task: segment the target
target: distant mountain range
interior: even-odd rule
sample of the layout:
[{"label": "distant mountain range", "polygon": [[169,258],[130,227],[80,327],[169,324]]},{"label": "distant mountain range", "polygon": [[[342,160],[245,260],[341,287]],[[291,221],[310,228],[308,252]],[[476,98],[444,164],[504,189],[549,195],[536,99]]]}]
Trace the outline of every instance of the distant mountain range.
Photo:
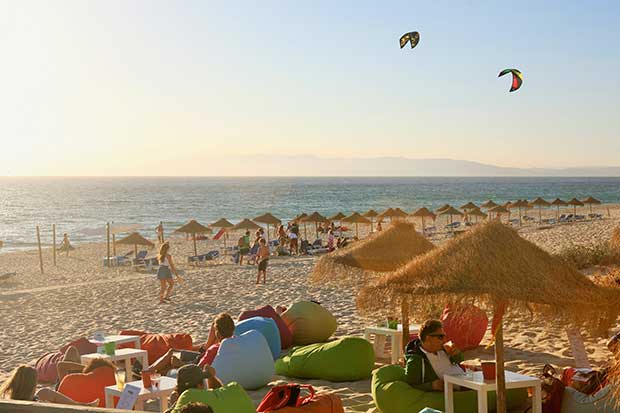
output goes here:
[{"label": "distant mountain range", "polygon": [[583,177],[620,176],[620,167],[585,167],[556,169],[552,168],[518,168],[504,167],[470,161],[446,159],[413,159],[401,157],[347,158],[323,158],[312,156],[281,156],[265,155],[259,156],[236,157],[233,159],[226,157],[215,164],[211,163],[205,172],[209,175],[248,175],[241,172],[251,168],[256,176],[460,176],[502,176],[525,177]]}]

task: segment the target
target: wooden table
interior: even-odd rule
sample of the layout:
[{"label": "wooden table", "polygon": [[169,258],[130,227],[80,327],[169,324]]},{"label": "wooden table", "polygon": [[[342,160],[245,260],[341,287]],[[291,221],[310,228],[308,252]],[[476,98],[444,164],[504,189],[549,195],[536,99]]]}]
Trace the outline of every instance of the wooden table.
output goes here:
[{"label": "wooden table", "polygon": [[132,379],[132,368],[130,360],[134,358],[140,359],[143,366],[148,366],[148,359],[147,350],[128,348],[121,349],[115,350],[115,354],[111,356],[106,354],[94,353],[83,355],[81,357],[81,363],[86,364],[89,360],[99,358],[110,360],[112,362],[124,361],[125,365],[125,370],[126,382]]},{"label": "wooden table", "polygon": [[[373,345],[375,354],[383,356],[385,352],[386,337],[390,336],[391,346],[391,364],[397,364],[399,359],[402,355],[402,349],[401,345],[402,341],[402,326],[400,323],[396,329],[392,329],[385,327],[366,327],[364,333],[364,338],[369,342],[371,333],[376,336]],[[410,333],[419,333],[420,325],[409,325]]]},{"label": "wooden table", "polygon": [[[177,384],[177,380],[166,376],[161,376],[159,388],[158,389],[150,388],[144,388],[143,385],[142,380],[134,381],[127,383],[141,389],[135,406],[135,410],[144,411],[144,403],[146,400],[158,398],[160,401],[160,412],[163,412],[168,409],[168,398],[175,389]],[[106,408],[114,408],[114,396],[120,397],[123,391],[118,389],[117,385],[105,387],[105,402]]]},{"label": "wooden table", "polygon": [[98,347],[102,347],[106,343],[110,342],[114,342],[117,346],[121,344],[134,343],[135,349],[140,349],[140,336],[130,335],[108,335],[110,336],[105,336],[103,340],[89,339],[89,342],[94,344]]},{"label": "wooden table", "polygon": [[[487,392],[496,390],[496,380],[484,380],[481,372],[473,372],[473,375],[444,375],[444,392],[446,413],[454,413],[454,406],[453,391],[454,385],[456,385],[477,391],[478,409],[479,413],[488,413],[487,398]],[[525,388],[533,388],[532,413],[542,413],[541,381],[537,378],[506,371],[505,373],[506,389]]]}]

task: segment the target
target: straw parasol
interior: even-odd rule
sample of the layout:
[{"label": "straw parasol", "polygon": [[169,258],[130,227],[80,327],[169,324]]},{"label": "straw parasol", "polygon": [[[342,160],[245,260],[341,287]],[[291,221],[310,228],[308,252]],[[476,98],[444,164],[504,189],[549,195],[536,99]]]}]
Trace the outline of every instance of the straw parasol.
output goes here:
[{"label": "straw parasol", "polygon": [[408,298],[415,303],[415,310],[424,317],[446,299],[459,300],[475,298],[483,307],[495,309],[492,329],[495,333],[495,343],[498,395],[498,412],[505,412],[505,395],[502,317],[507,305],[522,310],[528,308],[552,320],[575,325],[585,325],[599,333],[614,323],[620,309],[620,291],[596,285],[585,276],[559,258],[551,256],[539,247],[519,236],[516,231],[496,221],[489,222],[428,252],[395,271],[384,275],[374,283],[361,288],[356,301],[358,308],[363,315],[381,313],[386,310],[395,309]]},{"label": "straw parasol", "polygon": [[422,234],[425,234],[425,218],[431,218],[434,220],[436,216],[435,215],[434,213],[425,207],[421,207],[412,213],[411,216],[421,218],[422,222]]},{"label": "straw parasol", "polygon": [[298,223],[303,221],[308,215],[309,214],[303,213],[302,213],[293,218],[294,219],[290,222],[298,222]]},{"label": "straw parasol", "polygon": [[526,208],[529,206],[529,202],[528,204],[527,200],[518,200],[512,204],[513,209],[514,208],[518,208],[519,216],[519,224],[521,227],[522,223],[522,208]]},{"label": "straw parasol", "polygon": [[359,238],[358,228],[358,224],[362,223],[363,224],[371,224],[371,221],[367,218],[363,216],[356,212],[355,212],[349,216],[342,219],[343,222],[350,223],[355,223],[356,231],[356,237]]},{"label": "straw parasol", "polygon": [[438,212],[438,215],[448,215],[450,219],[450,224],[454,223],[453,222],[453,217],[454,215],[459,216],[463,216],[464,214],[450,205],[447,206],[449,207],[444,209],[440,212]]},{"label": "straw parasol", "polygon": [[494,213],[496,218],[499,218],[501,221],[501,214],[506,213],[508,213],[509,215],[510,211],[507,208],[502,205],[498,205],[489,209],[488,210],[489,214]]},{"label": "straw parasol", "polygon": [[529,204],[532,206],[538,206],[539,210],[539,222],[542,223],[542,207],[549,207],[551,204],[545,200],[540,197],[538,197]]},{"label": "straw parasol", "polygon": [[573,198],[567,202],[567,205],[572,205],[574,208],[574,215],[576,215],[576,210],[577,206],[584,206],[584,203],[575,198]]},{"label": "straw parasol", "polygon": [[[302,219],[302,222],[310,222],[315,224],[315,228],[316,238],[318,238],[318,223],[329,223],[329,220],[322,215],[316,211]],[[307,239],[307,235],[305,234],[305,235]],[[305,230],[305,225],[304,228]]]},{"label": "straw parasol", "polygon": [[110,226],[110,232],[112,236],[113,255],[117,256],[116,255],[116,236],[123,233],[127,233],[136,232],[144,227],[140,224],[116,224],[112,223]]},{"label": "straw parasol", "polygon": [[270,213],[266,213],[264,214],[254,218],[253,221],[256,222],[263,223],[267,225],[267,241],[269,241],[269,226],[274,224],[274,228],[277,225],[281,223],[281,220]]},{"label": "straw parasol", "polygon": [[498,206],[498,204],[497,204],[491,200],[488,200],[488,201],[482,204],[481,203],[481,208],[484,208],[488,210],[489,209]]},{"label": "straw parasol", "polygon": [[592,213],[592,205],[600,205],[601,203],[601,201],[591,196],[588,197],[582,201],[585,204],[589,205],[590,213]]},{"label": "straw parasol", "polygon": [[379,214],[374,209],[370,209],[370,210],[363,214],[361,215],[369,219],[371,223],[371,233],[373,232],[373,228],[374,218],[376,218]]},{"label": "straw parasol", "polygon": [[482,218],[483,219],[487,218],[487,214],[482,211],[478,208],[473,209],[469,210],[466,212],[466,216],[470,217],[471,216],[476,217],[476,222],[478,222],[478,218]]},{"label": "straw parasol", "polygon": [[390,218],[390,222],[391,222],[396,218],[404,218],[408,215],[406,213],[398,208],[388,208],[387,210],[378,215],[378,219]]},{"label": "straw parasol", "polygon": [[560,199],[561,198],[557,198],[549,204],[557,207],[557,213],[556,217],[559,222],[560,212],[560,206],[566,206],[567,204],[567,202]]},{"label": "straw parasol", "polygon": [[203,233],[212,233],[211,229],[199,223],[195,220],[190,220],[188,223],[177,229],[173,232],[181,233],[192,234],[194,250],[194,255],[197,255],[196,234]]},{"label": "straw parasol", "polygon": [[330,222],[331,221],[340,221],[347,216],[341,212],[338,212],[338,213],[328,218]]},{"label": "straw parasol", "polygon": [[449,204],[445,204],[443,205],[434,211],[438,214],[443,211],[451,207],[451,205]]},{"label": "straw parasol", "polygon": [[256,230],[261,228],[260,226],[251,220],[250,220],[246,218],[232,227],[232,230]]},{"label": "straw parasol", "polygon": [[472,202],[469,202],[463,205],[458,209],[460,209],[466,212],[469,210],[476,209],[478,208],[478,206]]},{"label": "straw parasol", "polygon": [[223,229],[225,230],[224,237],[224,248],[228,247],[227,246],[228,232],[227,230],[235,226],[225,218],[220,218],[220,219],[213,223],[209,225],[210,227]]},{"label": "straw parasol", "polygon": [[154,243],[145,238],[137,232],[134,232],[126,237],[116,242],[117,244],[134,245],[134,250],[135,256],[137,259],[138,253],[137,245],[141,245],[147,246],[151,249],[154,245]]}]

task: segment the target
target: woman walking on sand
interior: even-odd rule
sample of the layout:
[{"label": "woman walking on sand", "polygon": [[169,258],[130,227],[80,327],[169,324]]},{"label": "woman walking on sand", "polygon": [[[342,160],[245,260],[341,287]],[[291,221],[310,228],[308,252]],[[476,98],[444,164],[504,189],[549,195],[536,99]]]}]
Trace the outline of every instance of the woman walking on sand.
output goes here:
[{"label": "woman walking on sand", "polygon": [[178,280],[179,276],[173,261],[172,257],[169,253],[170,246],[168,242],[164,242],[160,247],[157,259],[158,257],[159,267],[157,273],[157,277],[160,282],[160,286],[159,299],[160,303],[168,302],[170,301],[169,297],[171,294],[174,284],[174,280],[172,276],[173,271]]},{"label": "woman walking on sand", "polygon": [[263,284],[267,283],[266,282],[266,272],[269,258],[270,254],[269,247],[267,247],[265,239],[260,238],[259,243],[258,254],[257,252],[258,270],[256,284],[260,284],[261,273],[263,277]]}]

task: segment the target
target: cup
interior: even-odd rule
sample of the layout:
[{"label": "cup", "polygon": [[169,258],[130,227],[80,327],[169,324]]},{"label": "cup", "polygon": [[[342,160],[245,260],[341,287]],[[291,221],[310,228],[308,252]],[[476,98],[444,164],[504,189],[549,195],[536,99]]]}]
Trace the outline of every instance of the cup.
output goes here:
[{"label": "cup", "polygon": [[455,347],[453,342],[450,340],[443,344],[443,346],[445,350],[448,354],[451,354],[453,352],[454,348]]},{"label": "cup", "polygon": [[158,373],[151,373],[151,380],[153,389],[157,390],[158,388],[159,390],[161,375]]},{"label": "cup", "polygon": [[124,389],[126,373],[124,369],[119,369],[115,371],[116,382],[117,384],[117,388],[122,391]]},{"label": "cup", "polygon": [[151,387],[152,385],[151,376],[151,372],[143,370],[141,373],[142,380],[143,386],[146,389]]},{"label": "cup", "polygon": [[495,380],[496,378],[496,366],[494,361],[486,361],[481,363],[482,371],[484,380]]},{"label": "cup", "polygon": [[104,350],[104,351],[106,355],[113,356],[115,353],[115,342],[107,342],[103,344]]}]

